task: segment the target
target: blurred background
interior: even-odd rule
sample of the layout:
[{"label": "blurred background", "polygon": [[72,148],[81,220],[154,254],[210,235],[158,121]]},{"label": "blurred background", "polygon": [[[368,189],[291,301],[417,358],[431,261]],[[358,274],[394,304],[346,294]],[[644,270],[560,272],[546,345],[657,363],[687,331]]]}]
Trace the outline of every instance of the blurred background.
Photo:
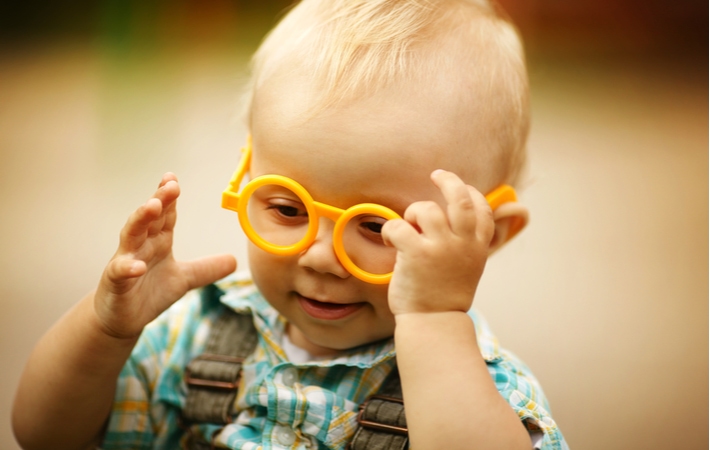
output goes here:
[{"label": "blurred background", "polygon": [[[526,40],[532,89],[533,125],[530,140],[531,166],[522,198],[532,211],[530,228],[490,261],[476,301],[503,342],[530,365],[545,387],[555,417],[573,449],[708,449],[708,3],[703,1],[617,0],[500,0]],[[0,301],[0,449],[17,449],[10,428],[10,406],[25,359],[40,336],[75,302],[94,287],[106,262],[115,250],[120,229],[129,213],[150,196],[165,171],[177,172],[182,184],[175,252],[181,259],[230,250],[246,265],[236,214],[219,209],[220,194],[233,170],[245,132],[237,103],[251,53],[290,2],[233,0],[82,0],[71,2],[30,0],[0,3]]]}]

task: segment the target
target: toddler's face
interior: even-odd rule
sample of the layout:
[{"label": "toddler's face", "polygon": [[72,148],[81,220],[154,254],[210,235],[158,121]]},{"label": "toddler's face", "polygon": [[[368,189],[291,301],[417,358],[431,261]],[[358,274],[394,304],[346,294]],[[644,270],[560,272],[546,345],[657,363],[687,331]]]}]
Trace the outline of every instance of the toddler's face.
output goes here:
[{"label": "toddler's face", "polygon": [[[389,90],[375,97],[332,108],[306,120],[303,115],[309,106],[307,85],[294,89],[295,80],[270,81],[255,98],[252,116],[253,152],[250,177],[275,173],[292,178],[305,187],[315,200],[344,209],[359,203],[379,203],[401,214],[412,202],[428,200],[444,205],[442,196],[429,179],[430,172],[438,168],[456,171],[456,164],[471,163],[472,157],[460,158],[463,153],[460,129],[465,129],[467,119],[457,111],[453,100],[450,108],[440,96],[419,91],[416,95]],[[396,324],[387,304],[387,285],[368,284],[352,276],[338,261],[332,246],[333,221],[321,217],[317,239],[304,252],[293,256],[274,255],[249,244],[249,262],[254,279],[264,296],[289,321],[288,333],[293,342],[314,354],[327,354],[391,337]]]}]

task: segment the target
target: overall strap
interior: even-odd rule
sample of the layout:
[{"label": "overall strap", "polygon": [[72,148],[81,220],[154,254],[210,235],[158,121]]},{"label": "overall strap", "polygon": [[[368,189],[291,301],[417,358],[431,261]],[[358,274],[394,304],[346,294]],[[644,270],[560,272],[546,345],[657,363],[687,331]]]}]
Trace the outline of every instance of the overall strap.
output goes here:
[{"label": "overall strap", "polygon": [[[197,434],[192,434],[190,425],[206,423],[225,425],[231,422],[232,409],[237,394],[243,362],[245,358],[252,354],[258,341],[258,334],[254,326],[251,314],[239,314],[226,307],[212,326],[203,354],[196,357],[187,366],[185,376],[187,391],[186,403],[182,412],[182,426],[188,431],[187,448],[194,450],[208,450],[214,448],[212,443],[205,440]],[[405,450],[408,446],[408,434],[399,375],[396,365],[376,394],[371,396],[361,405],[357,420],[358,427],[353,438],[348,447],[351,450]]]},{"label": "overall strap", "polygon": [[349,445],[349,450],[403,450],[408,448],[408,431],[404,408],[400,378],[396,365],[377,393],[368,398],[360,407],[360,411],[357,419],[359,425],[352,440]]},{"label": "overall strap", "polygon": [[243,360],[254,352],[258,339],[251,314],[239,314],[230,309],[226,308],[212,326],[203,354],[199,355],[188,364],[185,375],[185,380],[187,387],[187,396],[185,406],[182,412],[182,418],[185,425],[192,423],[204,423],[225,424],[231,422],[232,407],[237,394]]}]

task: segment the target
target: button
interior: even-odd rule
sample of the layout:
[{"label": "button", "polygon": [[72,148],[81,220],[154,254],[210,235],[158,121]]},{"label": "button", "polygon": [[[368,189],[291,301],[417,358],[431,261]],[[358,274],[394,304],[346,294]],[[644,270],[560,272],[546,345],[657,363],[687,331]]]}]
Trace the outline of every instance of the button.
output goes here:
[{"label": "button", "polygon": [[277,417],[280,422],[288,422],[290,418],[290,415],[288,411],[283,410],[279,412],[278,411]]},{"label": "button", "polygon": [[275,429],[276,440],[282,445],[287,446],[292,446],[296,439],[296,435],[294,431],[288,427],[282,426],[276,426]]},{"label": "button", "polygon": [[282,380],[283,384],[289,387],[293,387],[295,383],[298,379],[298,374],[297,370],[293,367],[287,367],[283,372],[282,376]]}]

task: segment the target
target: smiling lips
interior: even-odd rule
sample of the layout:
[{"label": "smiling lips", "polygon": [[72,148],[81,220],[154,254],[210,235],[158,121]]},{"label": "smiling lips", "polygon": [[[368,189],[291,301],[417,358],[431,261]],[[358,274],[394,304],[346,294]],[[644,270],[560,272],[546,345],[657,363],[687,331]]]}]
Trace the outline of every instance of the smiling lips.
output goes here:
[{"label": "smiling lips", "polygon": [[297,295],[298,300],[301,307],[307,314],[314,318],[324,320],[336,320],[344,318],[354,313],[364,306],[365,303],[341,304],[322,302],[298,295]]}]

